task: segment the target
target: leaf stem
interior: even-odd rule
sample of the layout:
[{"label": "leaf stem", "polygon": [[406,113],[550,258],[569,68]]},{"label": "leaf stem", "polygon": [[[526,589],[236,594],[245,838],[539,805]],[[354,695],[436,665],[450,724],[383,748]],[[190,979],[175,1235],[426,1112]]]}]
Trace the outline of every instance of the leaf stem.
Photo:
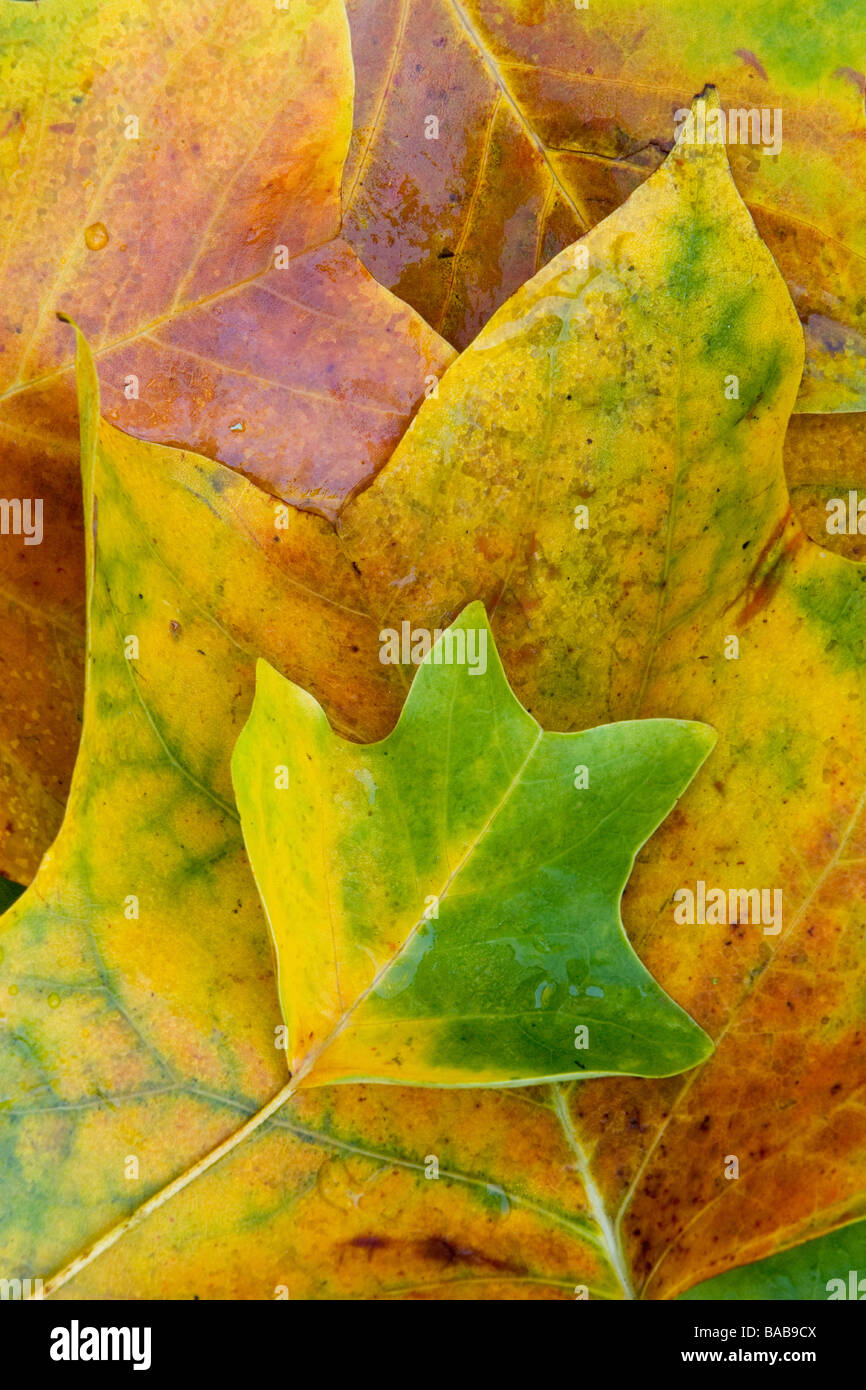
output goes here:
[{"label": "leaf stem", "polygon": [[290,1099],[301,1084],[305,1069],[290,1079],[273,1097],[242,1126],[190,1168],[157,1192],[122,1221],[109,1229],[86,1250],[44,1283],[39,1297],[47,1298],[56,1292],[124,1236],[183,1189],[214,1166],[270,1118]]},{"label": "leaf stem", "polygon": [[561,1086],[556,1084],[552,1087],[554,1107],[566,1138],[575,1156],[576,1164],[585,1192],[592,1216],[599,1228],[610,1264],[621,1286],[624,1299],[633,1301],[636,1297],[630,1277],[618,1230],[611,1221],[600,1192],[592,1175],[588,1158],[577,1136]]}]

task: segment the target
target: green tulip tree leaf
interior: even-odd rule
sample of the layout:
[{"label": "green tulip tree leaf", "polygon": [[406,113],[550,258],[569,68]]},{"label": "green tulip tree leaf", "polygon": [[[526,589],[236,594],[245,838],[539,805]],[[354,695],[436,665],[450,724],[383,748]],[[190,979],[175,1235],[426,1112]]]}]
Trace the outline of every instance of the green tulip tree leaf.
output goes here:
[{"label": "green tulip tree leaf", "polygon": [[[272,933],[295,1085],[369,1081],[435,1086],[512,1086],[609,1074],[667,1076],[703,1062],[713,1049],[705,1033],[664,993],[634,953],[622,926],[618,904],[638,850],[672,809],[716,739],[706,725],[662,719],[620,723],[577,733],[545,733],[514,696],[504,674],[482,604],[475,602],[444,633],[413,636],[420,664],[398,724],[384,741],[361,747],[336,735],[315,699],[260,660],[253,709],[234,751],[232,772],[245,840]],[[399,635],[383,633],[383,660],[389,644]]]}]

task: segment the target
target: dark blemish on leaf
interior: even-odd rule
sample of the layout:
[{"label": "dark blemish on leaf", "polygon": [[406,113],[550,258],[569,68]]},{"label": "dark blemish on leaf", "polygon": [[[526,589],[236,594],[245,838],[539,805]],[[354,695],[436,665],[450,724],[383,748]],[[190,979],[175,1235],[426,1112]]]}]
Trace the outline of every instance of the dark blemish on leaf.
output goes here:
[{"label": "dark blemish on leaf", "polygon": [[181,633],[181,625],[175,620],[171,620],[169,624],[169,628],[173,636],[176,637]]},{"label": "dark blemish on leaf", "polygon": [[391,1243],[390,1238],[373,1234],[356,1236],[350,1239],[347,1243],[351,1246],[357,1248],[366,1249],[371,1251],[388,1247]]},{"label": "dark blemish on leaf", "polygon": [[835,77],[847,80],[855,86],[862,96],[866,97],[866,75],[850,67],[845,66],[835,69],[833,76]]},{"label": "dark blemish on leaf", "polygon": [[793,518],[792,510],[789,506],[758,554],[742,591],[725,611],[742,601],[743,607],[736,620],[741,628],[759,614],[770,602],[780,585],[786,566],[806,539],[805,533],[798,527],[783,546],[778,546]]},{"label": "dark blemish on leaf", "polygon": [[754,53],[745,48],[735,49],[735,55],[742,59],[751,68],[764,80],[768,80],[767,72]]},{"label": "dark blemish on leaf", "polygon": [[455,253],[449,249],[444,249],[438,254],[438,259],[448,259],[453,258]]},{"label": "dark blemish on leaf", "polygon": [[525,1266],[486,1255],[471,1247],[462,1247],[454,1244],[445,1237],[432,1236],[419,1241],[417,1247],[419,1253],[422,1257],[443,1265],[466,1264],[473,1266],[483,1266],[505,1272],[519,1274],[525,1272]]},{"label": "dark blemish on leaf", "polygon": [[699,1127],[700,1131],[706,1132],[710,1129],[711,1119],[709,1114],[704,1116],[704,1117]]}]

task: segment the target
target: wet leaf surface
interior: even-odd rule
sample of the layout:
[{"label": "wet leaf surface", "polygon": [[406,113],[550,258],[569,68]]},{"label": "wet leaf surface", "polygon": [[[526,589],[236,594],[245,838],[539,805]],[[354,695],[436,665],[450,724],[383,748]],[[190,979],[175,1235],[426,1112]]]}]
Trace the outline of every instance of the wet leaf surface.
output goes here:
[{"label": "wet leaf surface", "polygon": [[[346,507],[338,534],[320,517],[294,512],[282,531],[264,494],[227,468],[98,428],[95,386],[84,365],[85,474],[99,501],[91,618],[92,671],[84,749],[63,833],[33,887],[3,918],[5,1245],[22,1274],[53,1271],[64,1296],[260,1297],[286,1286],[294,1297],[511,1298],[673,1296],[736,1265],[758,1261],[862,1219],[863,1031],[864,569],[810,542],[790,511],[780,450],[802,369],[803,339],[784,285],[737,196],[720,148],[682,146],[618,213],[526,286],[448,373],[375,483]],[[366,741],[387,735],[406,697],[407,673],[379,659],[383,628],[442,626],[474,598],[485,602],[511,687],[544,728],[577,731],[619,717],[700,720],[719,730],[712,761],[640,854],[622,903],[628,937],[649,972],[715,1041],[714,1055],[681,1078],[609,1078],[529,1090],[464,1092],[361,1085],[309,1087],[286,1109],[285,1065],[273,1036],[281,1021],[267,939],[230,801],[229,752],[251,706],[254,653],[315,696],[338,732]],[[729,348],[741,337],[753,345],[737,396],[725,396]],[[683,902],[721,889],[725,919],[688,922]],[[130,634],[142,638],[137,664],[123,655]],[[128,1155],[141,1158],[136,1183],[123,1172]],[[129,895],[139,896],[140,921],[126,918]]]}]

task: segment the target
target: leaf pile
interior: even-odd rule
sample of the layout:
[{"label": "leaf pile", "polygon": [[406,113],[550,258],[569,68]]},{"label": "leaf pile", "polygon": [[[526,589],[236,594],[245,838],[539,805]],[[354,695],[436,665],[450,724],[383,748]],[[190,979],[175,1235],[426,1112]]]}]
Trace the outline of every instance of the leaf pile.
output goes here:
[{"label": "leaf pile", "polygon": [[[313,0],[255,19],[207,5],[158,42],[149,8],[108,11],[79,0],[62,10],[16,5],[5,55],[27,112],[7,133],[26,155],[40,101],[45,106],[31,181],[11,180],[28,267],[3,309],[11,325],[8,497],[35,456],[46,500],[69,497],[73,433],[70,332],[51,317],[59,305],[79,322],[78,379],[87,569],[87,679],[82,742],[62,827],[29,890],[0,920],[0,1233],[5,1267],[68,1297],[322,1297],[593,1298],[706,1296],[826,1297],[827,1281],[855,1268],[864,1228],[863,807],[866,796],[866,570],[810,540],[791,507],[782,457],[804,370],[804,335],[783,278],[738,193],[722,146],[677,144],[655,171],[660,113],[623,94],[621,122],[590,98],[571,133],[557,131],[555,93],[585,85],[544,59],[551,40],[601,79],[628,42],[628,5],[575,41],[532,0],[451,5],[491,114],[485,148],[462,155],[467,170],[516,186],[491,157],[514,147],[538,188],[538,223],[496,240],[502,203],[476,192],[451,281],[377,272],[466,348],[459,357],[338,244],[337,180],[349,140],[350,48],[342,5]],[[435,898],[520,767],[522,741],[538,729],[569,771],[594,761],[568,745],[626,750],[623,836],[602,836],[591,863],[605,885],[602,937],[574,937],[575,883],[559,903],[515,886],[534,835],[500,821],[501,851],[421,925],[424,898]],[[75,585],[58,556],[23,547],[8,576],[9,719],[43,702],[37,747],[7,755],[8,778],[23,806],[36,807],[59,677],[45,674],[76,648]],[[538,1030],[572,1019],[569,984],[601,1020],[623,971],[679,1035],[679,1052],[648,1066],[613,1041],[601,1077],[526,1087],[495,1084],[572,1075],[537,1063]],[[381,158],[389,119],[401,113],[419,6],[401,7],[375,111],[362,83],[376,27],[352,4],[358,96],[345,228],[353,240],[388,212]],[[782,271],[824,263],[805,231],[784,262],[784,217],[833,215],[833,168],[857,181],[851,146],[802,138],[801,158],[750,172]],[[496,946],[479,951],[474,891],[510,938],[502,989],[542,990],[530,1033],[442,1026],[443,1002],[484,983]],[[424,664],[408,698],[411,669],[380,660],[383,631],[444,629],[479,599],[491,620],[488,675]],[[778,65],[744,38],[743,81],[789,90],[802,127],[838,130],[851,82],[827,106],[826,46],[795,62],[777,27]],[[778,933],[749,920],[679,923],[674,895],[697,884],[783,892]],[[333,1024],[335,965],[367,1011],[318,1076],[287,1078],[281,1032],[305,1067],[304,1038]],[[109,163],[100,152],[121,80],[147,88],[170,51],[152,114],[160,140],[126,141]],[[309,75],[267,92],[292,157],[243,116],[264,55]],[[517,249],[513,279],[483,281],[458,333],[456,316],[473,239]],[[184,199],[145,249],[132,236],[180,160]],[[597,172],[598,210],[577,225],[563,193],[565,168]],[[563,830],[550,787],[526,778],[514,790],[551,837]],[[239,70],[219,99],[190,75],[225,44]],[[38,254],[56,202],[72,252],[47,278]],[[658,783],[639,769],[665,727],[687,740]],[[444,690],[461,706],[450,734],[464,775],[444,784]],[[545,133],[516,146],[502,135],[529,110],[533,83]],[[826,474],[800,472],[805,497],[857,475],[836,458]],[[433,971],[453,932],[470,954],[469,973]],[[357,424],[379,382],[393,389],[383,426]],[[99,182],[60,154],[55,138],[82,140]],[[839,275],[838,321],[855,333],[858,298]],[[8,864],[25,863],[51,819],[38,814]],[[854,338],[833,369],[836,384],[858,373]],[[832,441],[857,415],[810,416]],[[207,381],[182,376],[189,353],[212,358]],[[712,759],[684,791],[707,746],[695,723],[718,732]],[[658,74],[664,35],[655,30],[641,58]],[[698,34],[672,86],[689,80],[702,43]],[[57,560],[55,585],[32,602],[36,578]],[[335,446],[319,477],[312,462],[321,437]],[[85,221],[110,236],[98,250],[81,238]],[[140,400],[117,397],[128,374],[140,376]],[[278,983],[251,860],[277,948]],[[270,665],[253,705],[255,661]],[[44,55],[67,54],[48,83]],[[333,471],[351,435],[354,463]],[[273,384],[298,406],[271,406]],[[101,419],[96,359],[110,416]]]}]

